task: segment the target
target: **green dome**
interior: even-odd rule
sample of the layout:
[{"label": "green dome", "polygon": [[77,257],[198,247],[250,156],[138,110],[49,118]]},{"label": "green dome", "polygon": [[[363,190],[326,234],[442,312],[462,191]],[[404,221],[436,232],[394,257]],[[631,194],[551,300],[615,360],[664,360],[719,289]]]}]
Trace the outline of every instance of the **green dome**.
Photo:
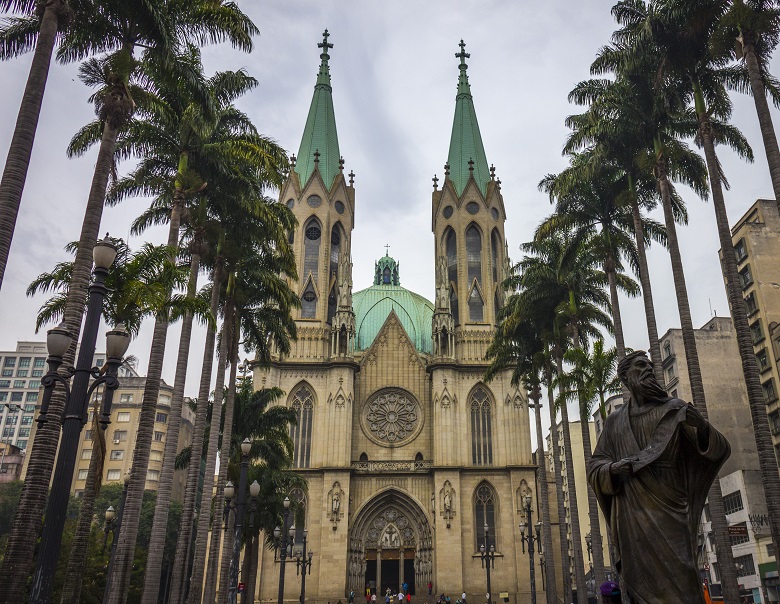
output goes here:
[{"label": "green dome", "polygon": [[382,274],[383,268],[390,268],[394,277],[390,283],[382,283],[382,278],[376,278],[373,286],[353,294],[353,308],[355,313],[357,335],[356,350],[365,350],[370,347],[390,313],[394,310],[415,348],[419,351],[430,354],[432,350],[432,320],[434,309],[433,304],[423,297],[391,282],[398,282],[398,266],[392,258],[386,256],[377,263],[377,277]]}]

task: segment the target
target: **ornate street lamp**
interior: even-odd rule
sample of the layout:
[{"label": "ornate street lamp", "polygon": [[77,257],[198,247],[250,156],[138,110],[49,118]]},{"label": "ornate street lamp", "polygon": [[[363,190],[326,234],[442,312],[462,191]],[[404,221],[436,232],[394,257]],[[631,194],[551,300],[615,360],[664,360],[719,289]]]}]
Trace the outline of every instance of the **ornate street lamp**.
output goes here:
[{"label": "ornate street lamp", "polygon": [[[283,528],[275,527],[274,534],[278,544],[281,536],[280,567],[280,573],[278,595],[278,604],[283,604],[284,592],[285,568],[287,555],[288,539],[288,528],[287,528],[290,512],[290,501],[289,497],[285,497],[283,504],[284,505]],[[289,531],[290,536],[294,542],[295,531],[295,526],[290,526]]]},{"label": "ornate street lamp", "polygon": [[93,252],[94,280],[89,289],[89,299],[76,367],[65,367],[67,376],[57,373],[74,337],[63,324],[47,333],[48,373],[40,380],[45,389],[38,419],[39,427],[46,423],[48,411],[55,386],[59,383],[65,389],[65,410],[62,423],[62,434],[42,532],[39,553],[30,600],[30,604],[47,604],[50,600],[56,567],[60,552],[68,502],[81,431],[86,422],[89,401],[92,393],[99,385],[104,385],[105,393],[100,421],[103,431],[109,425],[113,393],[119,385],[116,375],[130,341],[130,334],[120,325],[106,334],[107,369],[104,375],[92,365],[105,296],[108,292],[105,283],[109,269],[116,256],[116,246],[107,238],[95,244]]},{"label": "ornate street lamp", "polygon": [[[225,499],[225,508],[224,512],[225,522],[225,527],[227,530],[227,520],[231,509],[235,514],[233,549],[230,566],[228,597],[228,604],[235,604],[237,599],[238,581],[239,561],[246,494],[246,488],[249,456],[252,446],[251,441],[247,438],[241,443],[241,460],[238,499],[231,508],[231,501],[236,492],[231,481],[227,483],[224,491]],[[254,499],[259,493],[259,485],[256,480],[250,488],[250,494]]]},{"label": "ornate street lamp", "polygon": [[307,537],[308,531],[304,528],[303,535],[303,547],[302,552],[299,550],[296,555],[296,562],[297,574],[300,574],[301,578],[301,583],[300,604],[305,604],[305,590],[307,569],[308,567],[308,573],[311,574],[311,568],[314,552],[309,550],[307,556]]},{"label": "ornate street lamp", "polygon": [[487,586],[486,599],[487,603],[491,602],[491,578],[490,571],[492,566],[494,569],[495,551],[495,546],[491,544],[489,546],[489,527],[486,522],[483,527],[484,531],[484,542],[480,547],[480,556],[483,568],[486,568],[486,580]]},{"label": "ornate street lamp", "polygon": [[[536,604],[535,571],[533,556],[534,552],[534,542],[536,542],[541,556],[541,522],[537,522],[532,531],[532,497],[530,493],[523,496],[523,508],[526,512],[527,522],[521,522],[519,526],[521,533],[521,541],[523,553],[525,553],[525,545],[528,544],[528,550],[530,570],[531,603]],[[526,536],[526,527],[529,530]]]}]

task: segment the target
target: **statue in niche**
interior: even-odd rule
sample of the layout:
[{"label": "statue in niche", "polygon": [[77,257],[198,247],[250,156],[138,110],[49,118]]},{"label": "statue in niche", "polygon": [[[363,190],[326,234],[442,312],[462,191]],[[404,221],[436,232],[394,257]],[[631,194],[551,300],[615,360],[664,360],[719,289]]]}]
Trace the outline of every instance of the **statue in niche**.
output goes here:
[{"label": "statue in niche", "polygon": [[400,539],[399,534],[396,528],[392,525],[388,525],[381,539],[381,548],[395,548],[400,547]]},{"label": "statue in niche", "polygon": [[340,510],[340,493],[336,491],[333,495],[332,502],[332,511],[334,515],[338,515]]},{"label": "statue in niche", "polygon": [[454,509],[454,498],[455,492],[449,480],[446,480],[440,492],[441,502],[441,513],[446,522],[448,529],[451,525],[451,521],[455,514]]},{"label": "statue in niche", "polygon": [[338,523],[343,516],[343,512],[341,510],[341,501],[344,496],[344,493],[338,481],[336,481],[329,492],[326,501],[329,502],[329,509],[328,514],[333,525],[333,530],[336,530],[336,523]]}]

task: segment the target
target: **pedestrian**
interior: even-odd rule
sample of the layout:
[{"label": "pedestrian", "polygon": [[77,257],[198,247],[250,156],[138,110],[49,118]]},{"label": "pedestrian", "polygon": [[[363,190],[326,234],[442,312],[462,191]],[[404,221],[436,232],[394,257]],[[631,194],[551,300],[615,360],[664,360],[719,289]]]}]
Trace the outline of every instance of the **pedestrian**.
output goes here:
[{"label": "pedestrian", "polygon": [[467,599],[465,591],[462,593],[461,600],[462,604],[466,604]]},{"label": "pedestrian", "polygon": [[354,590],[351,590],[349,594],[348,599],[349,604],[354,604],[355,594],[354,595]]},{"label": "pedestrian", "polygon": [[[432,583],[430,580],[427,585],[428,593],[429,596],[432,595]],[[427,602],[425,603],[427,604]]]},{"label": "pedestrian", "polygon": [[390,598],[391,600],[390,593],[390,588],[388,587],[386,591],[385,598],[385,602],[386,604],[390,604]]},{"label": "pedestrian", "polygon": [[600,590],[603,604],[622,604],[621,591],[618,584],[612,581],[607,581],[600,586]]},{"label": "pedestrian", "polygon": [[403,603],[405,599],[405,594],[401,591],[399,591],[398,596],[398,600],[399,604],[403,604]]},{"label": "pedestrian", "polygon": [[376,604],[377,600],[376,592],[371,595],[371,602],[372,604]]},{"label": "pedestrian", "polygon": [[409,592],[407,592],[406,596],[406,600],[407,604],[411,604],[411,593]]}]

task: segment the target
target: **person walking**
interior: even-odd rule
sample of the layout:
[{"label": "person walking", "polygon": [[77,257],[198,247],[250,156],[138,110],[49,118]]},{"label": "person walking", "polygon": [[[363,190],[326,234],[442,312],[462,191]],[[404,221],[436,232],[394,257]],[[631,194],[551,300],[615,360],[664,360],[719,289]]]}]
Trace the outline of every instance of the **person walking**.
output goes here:
[{"label": "person walking", "polygon": [[[427,585],[428,593],[429,596],[432,595],[432,583],[430,580]],[[427,604],[427,602],[425,603]]]}]

